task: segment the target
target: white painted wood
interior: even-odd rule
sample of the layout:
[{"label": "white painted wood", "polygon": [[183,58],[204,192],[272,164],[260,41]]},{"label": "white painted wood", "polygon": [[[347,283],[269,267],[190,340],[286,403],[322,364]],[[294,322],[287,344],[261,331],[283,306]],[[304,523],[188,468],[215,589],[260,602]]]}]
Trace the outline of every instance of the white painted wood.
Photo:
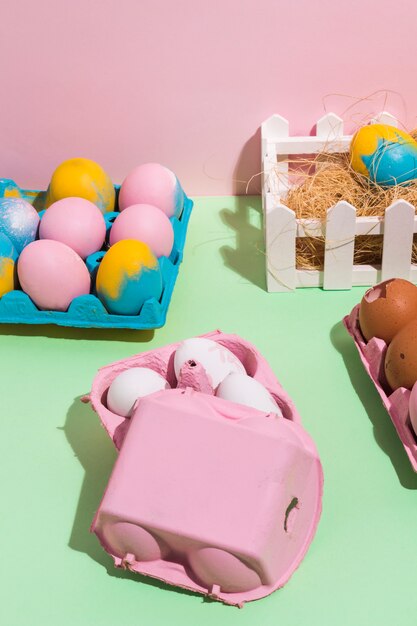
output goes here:
[{"label": "white painted wood", "polygon": [[414,283],[417,283],[417,265],[413,264],[412,264],[410,268],[410,275],[409,280]]},{"label": "white painted wood", "polygon": [[[383,234],[384,230],[384,222],[383,217],[379,216],[371,216],[367,217],[357,217],[356,222],[355,235],[379,235]],[[416,229],[417,227],[417,221],[416,223]]]},{"label": "white painted wood", "polygon": [[396,117],[386,111],[383,111],[376,116],[376,117],[371,120],[371,123],[375,123],[388,125],[396,127],[398,125],[398,121]]},{"label": "white painted wood", "polygon": [[273,115],[263,122],[261,126],[261,132],[262,138],[266,138],[270,142],[272,137],[280,138],[285,137],[289,135],[289,123],[287,119],[277,114],[273,114]]},{"label": "white painted wood", "polygon": [[382,261],[382,280],[386,280],[390,278],[397,277],[409,279],[410,270],[415,214],[415,209],[411,204],[403,200],[398,200],[385,210],[385,218]]},{"label": "white painted wood", "polygon": [[352,273],[355,235],[356,219],[356,209],[347,202],[341,201],[327,211],[325,238],[324,273],[323,289],[350,289],[352,286]]},{"label": "white painted wood", "polygon": [[[362,265],[354,265],[352,271],[353,278],[352,281],[352,286],[367,286],[381,281],[381,270],[380,266]],[[296,270],[296,287],[298,288],[323,287],[324,273],[322,270],[300,270]],[[417,283],[417,266],[415,274]]]},{"label": "white painted wood", "polygon": [[325,224],[320,220],[306,219],[301,220],[297,220],[297,237],[320,237],[324,236],[325,232]]},{"label": "white painted wood", "polygon": [[381,270],[380,266],[362,265],[354,265],[353,268],[353,273],[352,286],[366,286],[374,284],[381,281]]},{"label": "white painted wood", "polygon": [[[368,217],[357,217],[355,235],[380,235],[384,234],[384,220],[382,216],[370,216]],[[301,237],[324,236],[325,226],[321,220],[309,220],[297,220],[297,237]],[[413,222],[413,233],[417,233],[417,215],[415,215]]]},{"label": "white painted wood", "polygon": [[303,137],[291,137],[271,142],[276,144],[276,155],[284,154],[288,155],[305,154],[315,154],[325,150],[330,153],[339,152],[344,152],[348,150],[351,142],[351,136],[343,136],[330,141],[324,140],[316,136],[307,136]]},{"label": "white painted wood", "polygon": [[323,282],[323,270],[300,270],[302,269],[296,271],[296,288],[305,288],[318,287],[322,286]]},{"label": "white painted wood", "polygon": [[335,139],[343,136],[344,124],[342,118],[333,113],[328,113],[318,120],[316,124],[316,136],[323,138],[327,141],[331,141]]},{"label": "white painted wood", "polygon": [[295,214],[287,207],[283,205],[275,203],[272,194],[267,194],[265,206],[265,244],[267,263],[267,285],[268,291],[290,291],[296,288],[295,245],[296,225]]},{"label": "white painted wood", "polygon": [[289,137],[289,122],[283,117],[279,115],[273,115],[262,124],[261,130],[262,152],[262,188],[267,192],[274,193],[279,196],[288,189],[289,184],[288,179],[288,155],[282,154],[278,155],[276,148],[276,142]]},{"label": "white painted wood", "polygon": [[[382,216],[371,216],[367,217],[356,217],[356,226],[355,235],[379,235],[383,234],[384,230],[384,221]],[[417,221],[416,223],[416,229],[417,227]]]}]

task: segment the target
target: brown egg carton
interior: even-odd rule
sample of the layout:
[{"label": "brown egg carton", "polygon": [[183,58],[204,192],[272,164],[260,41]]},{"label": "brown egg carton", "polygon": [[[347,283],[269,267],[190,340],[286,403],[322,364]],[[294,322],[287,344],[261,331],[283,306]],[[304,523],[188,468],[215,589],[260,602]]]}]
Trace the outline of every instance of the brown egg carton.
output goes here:
[{"label": "brown egg carton", "polygon": [[359,327],[359,304],[354,307],[350,314],[343,319],[344,326],[353,339],[364,367],[369,376],[373,382],[390,417],[412,466],[413,470],[417,473],[417,438],[410,421],[409,410],[409,403],[410,391],[403,386],[392,393],[386,380],[384,366],[387,344],[381,339],[374,337],[368,343],[364,338]]}]

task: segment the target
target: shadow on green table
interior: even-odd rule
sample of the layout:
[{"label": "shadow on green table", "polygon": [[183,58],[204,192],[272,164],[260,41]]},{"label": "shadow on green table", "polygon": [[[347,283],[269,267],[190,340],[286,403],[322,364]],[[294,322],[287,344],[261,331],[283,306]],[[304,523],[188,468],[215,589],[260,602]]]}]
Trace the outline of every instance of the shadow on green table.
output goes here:
[{"label": "shadow on green table", "polygon": [[49,324],[42,325],[18,324],[0,324],[0,335],[8,335],[34,337],[43,337],[55,339],[89,340],[100,341],[112,341],[142,343],[146,343],[152,340],[155,330],[106,329],[94,328],[79,328],[60,326]]},{"label": "shadow on green table", "polygon": [[[200,595],[190,591],[167,585],[161,581],[122,569],[115,568],[111,557],[104,551],[95,535],[90,532],[90,527],[101,500],[113,467],[117,454],[112,442],[89,405],[81,402],[81,398],[77,397],[69,409],[63,431],[75,454],[85,471],[85,475],[79,499],[68,546],[75,551],[83,552],[105,569],[110,576],[127,579],[162,589],[193,596]],[[205,601],[211,600],[199,596]]]},{"label": "shadow on green table", "polygon": [[342,356],[352,384],[364,407],[373,426],[373,432],[376,443],[388,455],[401,483],[406,489],[417,490],[417,476],[412,469],[405,451],[391,421],[371,380],[364,369],[353,341],[347,333],[342,322],[338,322],[331,330],[330,337],[333,345]]},{"label": "shadow on green table", "polygon": [[220,217],[225,224],[235,231],[236,247],[222,246],[220,250],[225,266],[233,270],[239,275],[262,289],[266,291],[264,241],[262,225],[262,212],[260,198],[243,196],[238,196],[235,200],[235,210],[225,209],[220,210]]}]

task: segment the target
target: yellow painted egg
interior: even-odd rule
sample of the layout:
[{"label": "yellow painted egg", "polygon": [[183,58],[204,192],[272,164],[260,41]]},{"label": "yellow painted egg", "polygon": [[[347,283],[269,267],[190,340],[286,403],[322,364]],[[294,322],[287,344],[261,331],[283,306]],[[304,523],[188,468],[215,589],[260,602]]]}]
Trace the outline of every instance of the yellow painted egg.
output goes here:
[{"label": "yellow painted egg", "polygon": [[145,301],[152,298],[159,300],[162,293],[162,275],[158,261],[147,244],[133,239],[125,239],[114,244],[105,254],[98,268],[96,280],[96,291],[99,298],[110,313],[125,315],[138,315]]},{"label": "yellow painted egg", "polygon": [[100,165],[91,160],[83,158],[74,158],[61,163],[56,169],[53,174],[47,191],[46,202],[46,207],[61,199],[69,197],[80,197],[88,200],[95,204],[100,209],[103,214],[114,210],[115,202],[115,190],[112,182],[110,178]]},{"label": "yellow painted egg", "polygon": [[350,160],[352,168],[357,172],[367,177],[375,183],[382,186],[390,186],[409,182],[417,177],[417,142],[407,133],[390,125],[378,124],[370,124],[359,129],[353,137],[350,146]]},{"label": "yellow painted egg", "polygon": [[15,265],[17,258],[17,251],[8,237],[4,234],[0,232],[0,298],[7,293],[15,289],[16,288],[15,279]]}]

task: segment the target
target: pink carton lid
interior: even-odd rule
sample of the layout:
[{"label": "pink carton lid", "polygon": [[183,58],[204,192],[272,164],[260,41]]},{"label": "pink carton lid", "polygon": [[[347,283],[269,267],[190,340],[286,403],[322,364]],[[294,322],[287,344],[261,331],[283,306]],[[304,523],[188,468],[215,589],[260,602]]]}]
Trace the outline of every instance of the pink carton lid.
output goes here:
[{"label": "pink carton lid", "polygon": [[[120,452],[92,526],[105,550],[112,556],[116,565],[236,605],[265,596],[284,585],[302,560],[314,535],[321,512],[323,478],[321,465],[314,443],[302,427],[294,405],[278,383],[266,362],[252,345],[234,335],[225,335],[218,331],[205,336],[220,342],[234,352],[242,361],[247,371],[266,386],[279,404],[285,417],[281,418],[201,392],[201,372],[197,367],[194,388],[182,386],[173,373],[172,358],[178,343],[102,368],[94,381],[90,400]],[[138,365],[152,367],[167,378],[176,388],[155,393],[140,400],[132,417],[125,421],[105,409],[105,393],[114,377],[126,368]]]},{"label": "pink carton lid", "polygon": [[351,313],[343,319],[344,326],[353,339],[364,367],[367,373],[373,382],[391,419],[411,463],[413,470],[417,473],[417,440],[410,422],[409,407],[410,390],[401,387],[392,393],[385,379],[384,364],[387,345],[382,339],[374,338],[366,343],[359,326],[359,304],[353,308]]}]

